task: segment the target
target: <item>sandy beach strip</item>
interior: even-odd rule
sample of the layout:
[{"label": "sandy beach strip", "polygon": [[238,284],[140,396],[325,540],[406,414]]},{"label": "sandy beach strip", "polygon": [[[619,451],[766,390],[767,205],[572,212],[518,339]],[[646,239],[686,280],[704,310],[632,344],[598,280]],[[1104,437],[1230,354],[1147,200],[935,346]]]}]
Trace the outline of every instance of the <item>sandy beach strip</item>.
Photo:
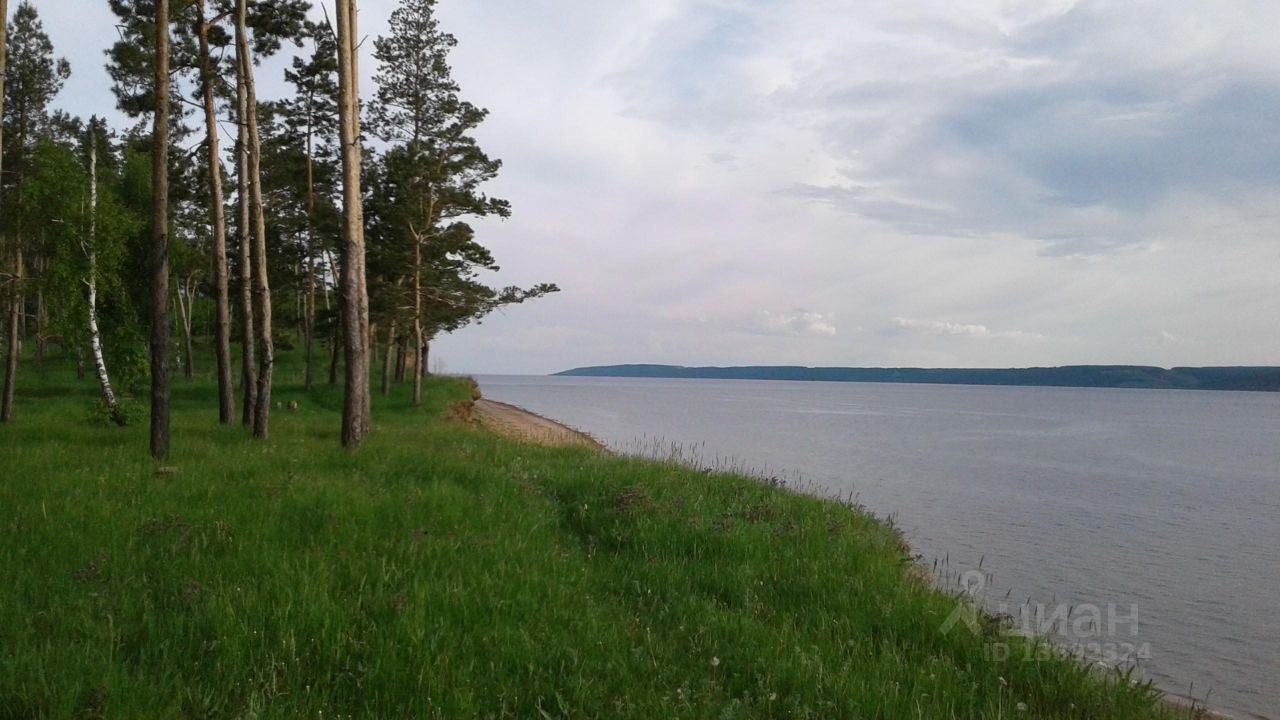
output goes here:
[{"label": "sandy beach strip", "polygon": [[471,416],[480,426],[492,432],[514,439],[535,444],[553,447],[583,447],[604,451],[603,445],[585,433],[575,430],[557,422],[515,406],[485,399],[474,400]]}]

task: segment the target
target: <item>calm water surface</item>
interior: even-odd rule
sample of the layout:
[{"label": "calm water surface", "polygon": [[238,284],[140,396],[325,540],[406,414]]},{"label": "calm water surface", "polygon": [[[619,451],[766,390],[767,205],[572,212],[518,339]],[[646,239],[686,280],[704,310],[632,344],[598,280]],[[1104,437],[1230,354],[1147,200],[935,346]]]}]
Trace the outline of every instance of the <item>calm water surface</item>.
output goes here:
[{"label": "calm water surface", "polygon": [[[524,407],[591,433],[617,450],[635,451],[680,445],[709,463],[725,458],[769,474],[801,479],[804,487],[855,498],[879,516],[892,516],[926,564],[937,560],[945,583],[981,577],[981,597],[988,606],[1063,635],[1060,640],[1106,661],[1141,655],[1140,671],[1171,693],[1203,699],[1234,716],[1280,719],[1280,394],[1173,391],[778,382],[488,376],[479,378],[485,397]],[[1052,623],[1053,611],[1069,608],[1071,623]],[[1035,607],[1042,606],[1046,623],[1036,621]]]}]

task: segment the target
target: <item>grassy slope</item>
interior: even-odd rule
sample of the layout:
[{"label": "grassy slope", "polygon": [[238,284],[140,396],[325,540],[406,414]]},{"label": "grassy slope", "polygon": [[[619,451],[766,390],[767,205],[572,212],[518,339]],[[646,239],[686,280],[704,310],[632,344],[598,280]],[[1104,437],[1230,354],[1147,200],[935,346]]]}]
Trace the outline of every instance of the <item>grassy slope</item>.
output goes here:
[{"label": "grassy slope", "polygon": [[1100,680],[1069,663],[988,660],[980,637],[938,631],[955,602],[909,580],[898,539],[886,527],[839,504],[798,496],[745,479],[581,451],[533,448],[438,421],[444,406],[467,393],[459,381],[432,380],[424,410],[413,411],[402,393],[375,406],[376,432],[367,447],[353,456],[337,448],[339,393],[327,388],[305,397],[286,366],[276,399],[301,403],[298,413],[276,412],[271,443],[255,444],[238,428],[218,428],[211,385],[179,383],[175,393],[174,476],[157,476],[145,453],[145,426],[108,430],[85,420],[93,386],[55,367],[23,375],[15,425],[0,429],[0,617],[0,718],[25,717],[605,717],[1019,717],[1160,718],[1150,692]]}]

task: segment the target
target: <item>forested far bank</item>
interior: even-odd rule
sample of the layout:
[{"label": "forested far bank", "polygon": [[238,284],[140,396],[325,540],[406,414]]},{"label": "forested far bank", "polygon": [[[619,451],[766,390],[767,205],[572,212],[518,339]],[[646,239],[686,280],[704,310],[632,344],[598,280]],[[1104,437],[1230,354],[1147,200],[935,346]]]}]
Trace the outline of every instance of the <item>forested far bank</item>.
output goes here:
[{"label": "forested far bank", "polygon": [[969,369],[803,367],[796,366],[690,367],[663,365],[632,364],[575,368],[556,374],[561,376],[810,381],[882,383],[1021,386],[1256,391],[1280,391],[1280,367],[1181,367],[1169,369],[1141,366],[1072,366],[1037,368]]}]

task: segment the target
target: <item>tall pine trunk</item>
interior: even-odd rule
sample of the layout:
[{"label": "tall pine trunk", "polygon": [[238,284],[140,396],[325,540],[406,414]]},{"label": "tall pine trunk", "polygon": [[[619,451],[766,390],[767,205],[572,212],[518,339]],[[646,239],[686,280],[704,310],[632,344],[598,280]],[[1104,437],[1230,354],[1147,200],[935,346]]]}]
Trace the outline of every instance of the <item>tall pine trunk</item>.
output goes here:
[{"label": "tall pine trunk", "polygon": [[[422,295],[422,237],[414,233],[415,266],[414,271],[414,327],[415,347],[421,357],[424,346],[424,341],[422,317],[423,310]],[[421,372],[415,372],[413,387],[413,406],[417,407],[421,405],[423,376]]]},{"label": "tall pine trunk", "polygon": [[[18,308],[20,293],[18,282],[22,265],[20,252],[15,246],[15,272],[12,280],[13,286],[9,298],[10,304],[8,321],[8,354],[6,358],[3,389],[0,393],[0,423],[8,423],[11,419],[13,396],[19,347],[18,328],[19,315]],[[0,18],[5,18],[5,22],[0,22],[0,79],[5,77],[7,57],[7,0],[0,0]],[[0,170],[3,170],[3,127],[0,123]],[[0,116],[2,116],[4,104],[3,92],[0,92]]]},{"label": "tall pine trunk", "polygon": [[393,364],[393,354],[395,347],[396,323],[393,321],[390,326],[387,336],[387,341],[383,363],[381,381],[381,394],[386,397],[390,394]]},{"label": "tall pine trunk", "polygon": [[405,381],[408,356],[408,345],[407,336],[402,335],[396,339],[397,349],[397,355],[395,375],[395,382],[402,383]]},{"label": "tall pine trunk", "polygon": [[341,354],[342,339],[341,334],[341,317],[335,323],[331,338],[329,372],[328,375],[328,384],[331,386],[336,386],[338,382],[338,371]]},{"label": "tall pine trunk", "polygon": [[0,397],[0,423],[9,423],[12,419],[12,412],[16,382],[18,361],[21,350],[21,339],[20,334],[22,322],[23,297],[21,291],[24,267],[21,246],[15,243],[13,252],[14,267],[9,300],[8,345],[3,393]]},{"label": "tall pine trunk", "polygon": [[169,0],[156,0],[155,9],[155,65],[154,86],[155,102],[152,147],[151,316],[150,356],[151,374],[151,406],[150,447],[153,458],[162,459],[168,455],[170,442],[170,384],[167,358],[170,335],[167,303],[169,274],[168,243],[168,171],[167,164],[169,140]]},{"label": "tall pine trunk", "polygon": [[219,422],[224,425],[232,423],[235,413],[230,350],[230,307],[225,208],[214,91],[214,74],[209,45],[210,24],[205,19],[205,0],[197,0],[198,26],[202,89],[206,129],[206,146],[209,168],[210,214],[213,231],[213,275],[216,304],[214,338],[218,382]]},{"label": "tall pine trunk", "polygon": [[252,250],[251,254],[253,303],[258,345],[257,395],[253,415],[253,435],[259,439],[268,439],[274,356],[272,333],[272,307],[267,265],[265,221],[262,196],[260,162],[261,158],[255,85],[247,35],[247,0],[239,0],[237,4],[236,39],[238,66],[244,88],[246,114],[244,118],[247,132],[249,203]]},{"label": "tall pine trunk", "polygon": [[342,151],[344,220],[341,288],[343,338],[346,360],[344,407],[342,423],[342,445],[349,449],[357,449],[371,430],[369,313],[365,266],[365,248],[360,186],[361,178],[361,147],[359,117],[357,34],[355,0],[337,0],[339,63],[339,120]]},{"label": "tall pine trunk", "polygon": [[237,233],[240,291],[242,383],[243,395],[242,425],[252,428],[257,396],[257,384],[253,298],[252,289],[252,257],[248,179],[248,159],[247,102],[243,79],[237,67],[237,124],[238,128],[236,157],[237,171]]},{"label": "tall pine trunk", "polygon": [[427,352],[424,325],[424,306],[422,298],[423,245],[431,236],[431,230],[435,225],[435,218],[437,202],[434,192],[430,192],[425,205],[421,207],[423,231],[419,232],[411,226],[411,230],[414,237],[414,326],[415,348],[419,364],[414,374],[413,403],[415,407],[421,405],[422,381],[425,376],[424,360]]}]

